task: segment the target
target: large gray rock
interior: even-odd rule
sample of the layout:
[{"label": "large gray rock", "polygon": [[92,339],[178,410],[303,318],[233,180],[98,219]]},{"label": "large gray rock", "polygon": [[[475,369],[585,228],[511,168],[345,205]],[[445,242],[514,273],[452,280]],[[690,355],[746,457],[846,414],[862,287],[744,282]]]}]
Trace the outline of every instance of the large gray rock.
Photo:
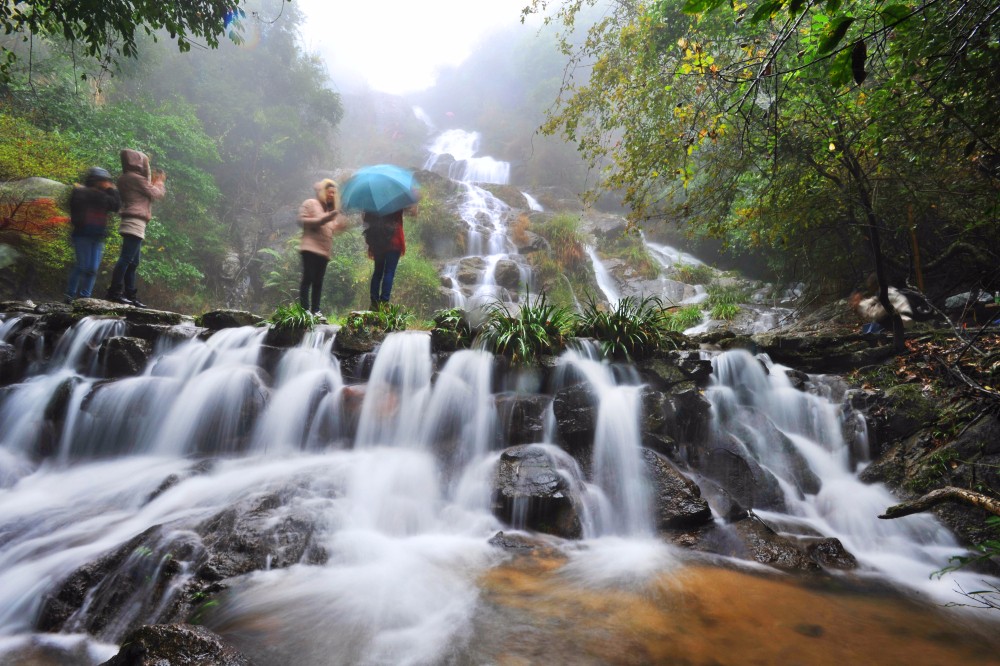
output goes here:
[{"label": "large gray rock", "polygon": [[503,393],[496,396],[495,401],[500,429],[505,435],[505,441],[512,445],[536,443],[544,441],[545,418],[551,399],[547,396],[535,394]]},{"label": "large gray rock", "polygon": [[687,529],[696,528],[713,520],[711,510],[696,484],[685,476],[665,458],[650,450],[643,448],[642,455],[652,487],[656,525],[658,529]]},{"label": "large gray rock", "polygon": [[552,457],[541,447],[528,445],[508,448],[501,455],[495,473],[492,505],[494,514],[500,519],[514,527],[548,533],[565,538],[579,538],[582,534],[582,526],[572,498],[572,489],[567,486],[566,477],[561,473]]},{"label": "large gray rock", "polygon": [[256,326],[263,322],[263,318],[246,311],[227,309],[210,311],[200,316],[198,323],[202,326],[211,330],[220,330],[228,328],[235,328],[249,326]]},{"label": "large gray rock", "polygon": [[[111,641],[120,641],[121,634],[146,623],[182,622],[213,596],[227,587],[229,580],[256,571],[288,567],[298,563],[320,564],[326,561],[327,553],[313,538],[315,527],[313,514],[292,503],[300,489],[289,488],[233,502],[228,508],[197,524],[156,525],[67,576],[55,591],[45,598],[36,627],[42,631],[84,631]],[[179,479],[167,478],[150,498],[150,502],[178,483]],[[175,589],[180,574],[192,573],[180,589]],[[191,474],[202,474],[207,466],[199,465],[191,469]],[[86,614],[77,613],[86,606]]]},{"label": "large gray rock", "polygon": [[214,666],[251,666],[252,661],[226,642],[218,635],[201,626],[186,624],[150,625],[142,626],[129,633],[122,642],[121,651],[101,666],[204,666],[210,664]]},{"label": "large gray rock", "polygon": [[494,277],[496,284],[511,291],[517,291],[520,287],[520,269],[517,263],[511,260],[503,259],[498,262],[495,269]]},{"label": "large gray rock", "polygon": [[588,385],[580,383],[558,390],[553,399],[553,407],[559,441],[578,458],[589,457],[589,452],[592,448],[597,416],[597,398]]},{"label": "large gray rock", "polygon": [[150,344],[141,338],[117,336],[105,340],[101,345],[98,355],[99,361],[105,369],[105,376],[109,378],[118,378],[138,375],[142,373],[151,352]]}]

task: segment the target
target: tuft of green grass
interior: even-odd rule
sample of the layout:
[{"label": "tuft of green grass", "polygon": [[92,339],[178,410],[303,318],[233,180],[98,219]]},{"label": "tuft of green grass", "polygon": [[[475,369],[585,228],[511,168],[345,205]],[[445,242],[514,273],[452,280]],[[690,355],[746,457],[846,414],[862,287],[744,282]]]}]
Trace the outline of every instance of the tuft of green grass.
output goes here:
[{"label": "tuft of green grass", "polygon": [[661,300],[653,295],[644,298],[626,297],[620,299],[612,311],[602,310],[591,294],[579,320],[577,331],[578,335],[595,338],[600,343],[602,352],[606,357],[635,360],[647,357],[658,348],[666,327],[666,320]]},{"label": "tuft of green grass", "polygon": [[279,306],[266,322],[273,328],[281,330],[295,329],[300,330],[307,330],[312,328],[314,324],[321,323],[318,317],[314,317],[310,312],[301,307],[300,303],[293,303],[289,305]]},{"label": "tuft of green grass", "polygon": [[702,319],[702,311],[698,305],[691,305],[664,312],[665,324],[665,328],[670,331],[681,332],[699,324]]},{"label": "tuft of green grass", "polygon": [[486,348],[496,354],[504,356],[513,364],[532,364],[542,355],[557,353],[564,348],[568,337],[574,329],[577,317],[570,308],[554,306],[548,303],[544,292],[532,302],[529,292],[517,314],[512,314],[506,305],[498,301],[484,308],[486,317],[477,340]]},{"label": "tuft of green grass", "polygon": [[673,267],[674,274],[673,279],[690,285],[709,284],[714,278],[714,272],[712,268],[703,264],[696,265],[684,263],[675,263]]},{"label": "tuft of green grass", "polygon": [[740,313],[740,303],[745,303],[749,297],[748,290],[744,287],[736,285],[724,285],[717,283],[713,283],[707,286],[708,298],[706,302],[706,307],[710,311],[712,319],[731,321]]}]

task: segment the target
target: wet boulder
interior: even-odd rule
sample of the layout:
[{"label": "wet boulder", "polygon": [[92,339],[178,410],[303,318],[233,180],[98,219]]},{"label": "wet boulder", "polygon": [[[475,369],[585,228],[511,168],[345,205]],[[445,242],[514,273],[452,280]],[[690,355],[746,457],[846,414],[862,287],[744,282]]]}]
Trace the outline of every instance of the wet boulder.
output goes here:
[{"label": "wet boulder", "polygon": [[23,377],[24,371],[24,365],[21,360],[16,348],[12,345],[5,342],[0,342],[0,385],[6,385],[18,382]]},{"label": "wet boulder", "polygon": [[504,393],[496,396],[495,401],[500,429],[504,436],[504,441],[512,445],[536,443],[544,441],[545,421],[547,412],[551,401],[548,396],[534,394]]},{"label": "wet boulder", "polygon": [[486,267],[486,261],[480,257],[466,257],[460,260],[456,276],[457,281],[464,285],[471,285],[478,284],[481,276]]},{"label": "wet boulder", "polygon": [[337,334],[334,343],[335,351],[339,354],[364,354],[374,351],[376,347],[384,341],[386,333],[376,314],[369,311],[355,311],[348,316],[344,325]]},{"label": "wet boulder", "polygon": [[516,247],[519,254],[524,255],[534,252],[550,251],[551,247],[547,240],[538,234],[529,230],[523,230],[512,235],[512,239]]},{"label": "wet boulder", "polygon": [[786,510],[784,495],[778,480],[768,471],[761,467],[740,445],[730,442],[709,450],[696,452],[694,466],[701,472],[718,483],[739,506],[780,511]]},{"label": "wet boulder", "polygon": [[686,477],[664,457],[647,449],[643,449],[642,456],[653,493],[654,513],[657,528],[663,530],[696,528],[711,521],[712,517],[708,503],[701,495],[699,487],[691,480]]},{"label": "wet boulder", "polygon": [[200,666],[206,664],[217,666],[250,666],[253,662],[216,634],[201,626],[186,624],[148,625],[139,627],[123,638],[121,651],[101,666]]},{"label": "wet boulder", "polygon": [[107,339],[101,344],[98,354],[99,361],[105,370],[105,376],[109,378],[117,378],[140,375],[148,360],[151,350],[149,343],[139,338],[120,336],[116,336]]},{"label": "wet boulder", "polygon": [[578,457],[588,457],[593,444],[597,417],[597,398],[588,385],[580,383],[558,390],[553,399],[553,409],[556,421],[559,441],[565,448]]},{"label": "wet boulder", "polygon": [[845,548],[840,540],[836,538],[816,538],[804,539],[802,544],[807,555],[813,560],[825,568],[848,570],[858,568],[858,563],[855,557]]},{"label": "wet boulder", "polygon": [[818,572],[822,567],[813,559],[793,540],[780,535],[758,518],[751,518],[731,524],[731,528],[740,536],[744,551],[730,554],[747,558],[766,565],[789,571]]},{"label": "wet boulder", "polygon": [[246,311],[226,309],[221,309],[204,313],[197,321],[200,326],[212,330],[220,330],[230,328],[236,328],[248,326],[256,326],[260,324],[264,321],[261,317]]},{"label": "wet boulder", "polygon": [[565,538],[578,538],[582,536],[582,526],[572,498],[572,490],[550,454],[542,447],[526,445],[508,448],[501,455],[495,473],[492,500],[493,513],[501,520],[519,529],[527,529],[550,534]]},{"label": "wet boulder", "polygon": [[520,288],[521,274],[520,268],[516,262],[508,259],[503,259],[498,262],[495,268],[494,277],[496,284],[511,291],[518,291]]}]

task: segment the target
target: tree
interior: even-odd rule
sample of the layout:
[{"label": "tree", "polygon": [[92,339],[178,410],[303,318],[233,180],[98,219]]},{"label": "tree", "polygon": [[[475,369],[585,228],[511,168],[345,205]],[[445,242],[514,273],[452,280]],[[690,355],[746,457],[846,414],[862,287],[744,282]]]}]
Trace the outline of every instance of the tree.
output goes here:
[{"label": "tree", "polygon": [[[763,247],[788,270],[837,277],[837,283],[857,281],[864,267],[857,261],[859,246],[870,244],[884,294],[889,271],[915,276],[914,244],[930,248],[974,246],[996,266],[997,177],[989,172],[998,132],[988,109],[995,108],[998,51],[991,21],[998,11],[987,2],[960,3],[943,0],[904,4],[871,1],[721,3],[717,0],[663,1],[650,3],[614,2],[597,19],[584,23],[591,0],[561,3],[548,20],[564,25],[563,48],[572,56],[560,94],[544,128],[571,138],[602,176],[601,187],[619,191],[636,225],[663,219],[678,221],[692,233],[721,237],[733,248]],[[949,263],[965,281],[1000,280],[995,268],[970,267],[967,253]],[[571,43],[565,31],[586,29],[586,38]],[[528,10],[541,10],[546,3],[536,1]]]},{"label": "tree", "polygon": [[[25,41],[32,35],[59,36],[71,43],[82,43],[85,54],[108,63],[117,56],[136,57],[137,51],[136,31],[141,28],[147,35],[153,35],[154,31],[165,30],[176,41],[180,51],[189,51],[196,38],[204,39],[208,47],[217,48],[219,36],[228,30],[234,39],[240,39],[236,30],[240,18],[245,16],[240,0],[198,0],[182,2],[161,2],[157,0],[129,0],[125,2],[103,2],[99,0],[60,0],[49,2],[31,1],[0,3],[0,22],[5,34],[23,34]],[[3,57],[2,74],[6,75],[15,58],[13,52],[4,47],[1,52]]]}]

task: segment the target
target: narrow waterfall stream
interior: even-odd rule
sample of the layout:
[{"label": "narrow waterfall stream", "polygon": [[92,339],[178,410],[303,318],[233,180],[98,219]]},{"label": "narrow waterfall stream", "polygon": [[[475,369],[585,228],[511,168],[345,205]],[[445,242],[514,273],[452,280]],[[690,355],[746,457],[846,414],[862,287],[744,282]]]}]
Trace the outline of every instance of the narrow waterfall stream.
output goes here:
[{"label": "narrow waterfall stream", "polygon": [[[100,340],[122,332],[120,319],[87,318],[63,335],[50,361],[0,394],[0,661],[57,647],[65,664],[97,664],[113,655],[129,626],[195,618],[263,664],[676,663],[682,659],[746,664],[732,655],[757,654],[773,629],[764,618],[788,624],[787,655],[759,653],[758,662],[850,663],[851,636],[863,631],[853,663],[996,663],[995,645],[969,628],[957,635],[955,619],[885,590],[900,589],[938,604],[955,601],[955,585],[975,586],[984,577],[970,573],[931,578],[960,549],[944,528],[927,515],[885,522],[875,516],[895,500],[883,488],[859,483],[854,472],[867,454],[844,435],[845,418],[837,392],[817,378],[811,391],[795,389],[781,367],[735,351],[714,358],[710,428],[688,457],[724,449],[756,461],[774,483],[770,497],[754,497],[755,514],[784,534],[839,538],[862,565],[856,574],[841,575],[851,593],[799,587],[788,578],[750,575],[762,566],[688,551],[658,538],[653,513],[654,492],[642,461],[641,388],[635,369],[604,364],[583,351],[568,351],[554,371],[551,390],[584,386],[596,397],[593,449],[587,457],[570,456],[560,444],[548,393],[527,389],[500,392],[491,354],[461,350],[439,365],[425,332],[392,333],[380,347],[365,383],[348,383],[332,350],[334,329],[321,328],[276,357],[264,347],[264,328],[227,328],[204,339],[187,331],[162,341],[143,375],[106,382],[96,351]],[[550,460],[580,515],[581,540],[534,535],[536,554],[526,559],[496,545],[497,533],[519,534],[493,510],[495,470],[510,441],[497,404],[512,396],[539,402],[546,421],[529,447]],[[178,618],[175,604],[194,586],[215,580],[226,584]],[[710,497],[721,485],[721,475],[699,479]],[[266,554],[266,566],[248,566],[255,548]],[[236,541],[226,557],[211,556],[228,538]]]}]

